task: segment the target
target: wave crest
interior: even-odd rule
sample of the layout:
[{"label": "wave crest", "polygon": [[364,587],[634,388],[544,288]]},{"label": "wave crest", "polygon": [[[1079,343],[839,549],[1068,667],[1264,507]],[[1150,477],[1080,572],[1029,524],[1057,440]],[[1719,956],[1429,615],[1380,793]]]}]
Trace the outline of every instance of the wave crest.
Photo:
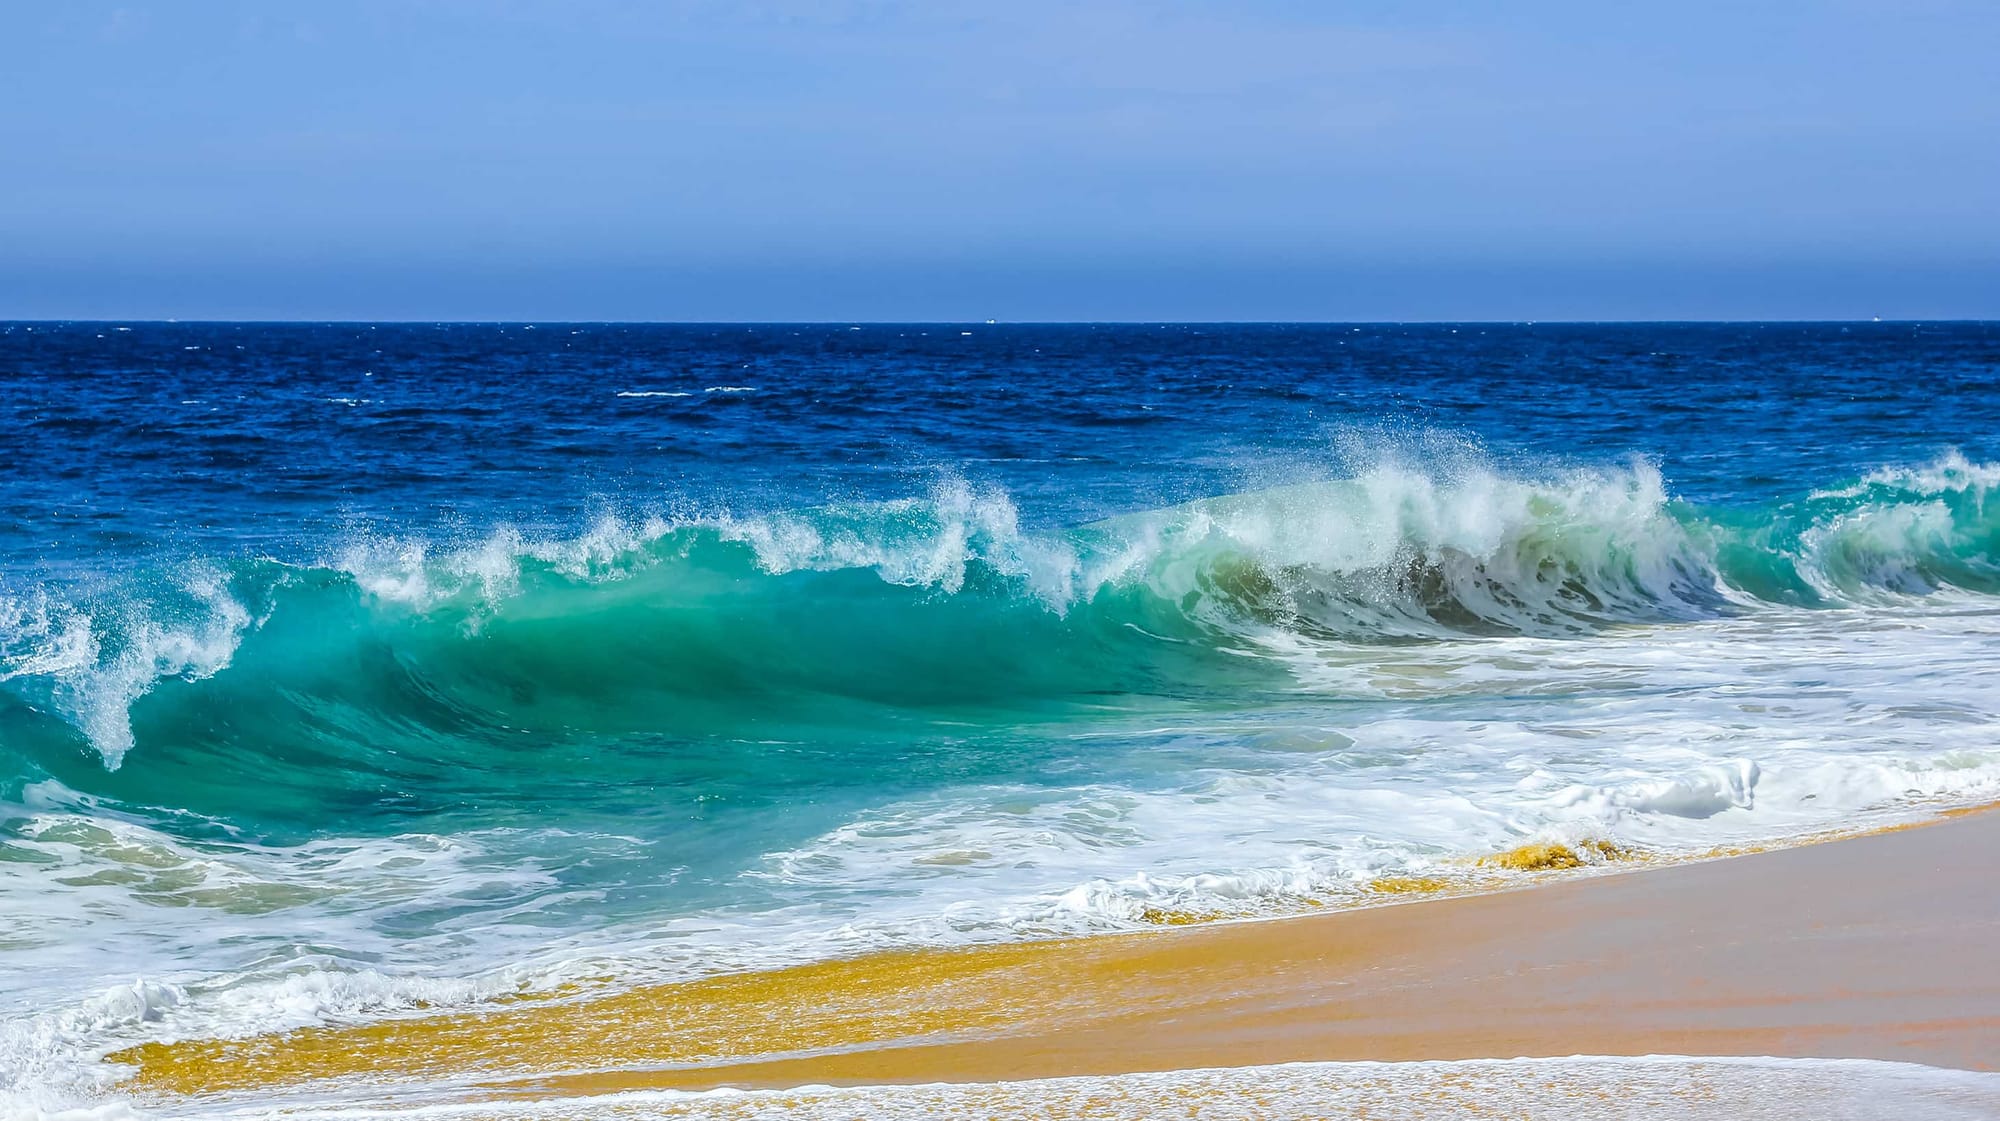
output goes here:
[{"label": "wave crest", "polygon": [[1481,467],[1440,473],[1385,464],[1352,477],[1214,498],[1059,531],[1028,528],[1006,493],[947,478],[922,497],[762,514],[605,519],[571,539],[536,539],[507,527],[467,547],[358,535],[320,565],[258,560],[196,567],[113,594],[66,599],[51,588],[0,602],[0,720],[58,716],[114,769],[143,734],[151,707],[160,726],[195,718],[273,736],[355,742],[384,727],[421,726],[442,734],[645,730],[683,735],[939,706],[1031,706],[1132,695],[1184,698],[1301,687],[1281,656],[1306,644],[1375,645],[1507,635],[1578,636],[1616,625],[1673,623],[1784,605],[1831,606],[1949,590],[2000,592],[2000,523],[1984,500],[2000,469],[1950,455],[1927,467],[1879,471],[1850,486],[1755,510],[1698,510],[1674,501],[1653,465],[1520,477]]}]

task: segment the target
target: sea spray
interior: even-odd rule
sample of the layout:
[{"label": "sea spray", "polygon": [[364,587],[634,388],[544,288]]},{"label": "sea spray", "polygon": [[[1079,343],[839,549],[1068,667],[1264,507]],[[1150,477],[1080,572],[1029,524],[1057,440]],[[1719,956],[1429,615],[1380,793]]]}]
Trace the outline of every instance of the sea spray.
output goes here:
[{"label": "sea spray", "polygon": [[1447,478],[1403,468],[1200,501],[1067,530],[1027,531],[1004,493],[948,479],[927,496],[766,514],[600,521],[575,538],[534,540],[508,527],[458,549],[365,537],[341,548],[332,563],[295,565],[268,559],[205,562],[193,576],[134,577],[131,589],[78,603],[47,587],[7,602],[1,685],[23,705],[63,716],[113,768],[135,747],[134,705],[163,739],[185,738],[174,714],[226,694],[277,721],[312,721],[301,705],[405,705],[355,717],[474,727],[725,732],[812,700],[795,720],[964,705],[1037,706],[1130,694],[1225,699],[1240,688],[1288,689],[1283,672],[1257,662],[1300,641],[1335,647],[1508,635],[1588,635],[1612,626],[1712,619],[1774,606],[1877,603],[1951,589],[1984,594],[2000,588],[2000,514],[1984,502],[1989,466],[1959,460],[1768,506],[1755,521],[1674,502],[1651,464],[1533,478],[1480,469]]}]

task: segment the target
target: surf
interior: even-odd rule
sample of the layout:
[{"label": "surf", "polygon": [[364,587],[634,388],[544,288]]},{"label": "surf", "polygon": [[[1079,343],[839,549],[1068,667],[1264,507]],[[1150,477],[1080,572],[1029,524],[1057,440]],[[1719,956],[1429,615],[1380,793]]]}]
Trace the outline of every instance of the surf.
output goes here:
[{"label": "surf", "polygon": [[1026,528],[1006,493],[950,478],[923,496],[768,513],[608,519],[573,537],[535,540],[507,527],[458,548],[363,534],[309,564],[262,558],[208,559],[80,596],[45,586],[0,602],[0,678],[8,740],[38,759],[87,754],[114,771],[133,753],[201,742],[365,763],[384,744],[414,739],[441,755],[528,735],[661,733],[694,737],[914,719],[1018,719],[1097,708],[1221,704],[1301,689],[1283,654],[1303,643],[1332,648],[1468,642],[1495,636],[1585,636],[1614,628],[1726,617],[1774,605],[1828,607],[1950,592],[1989,596],[2000,590],[2000,513],[1985,501],[2000,468],[1950,455],[1926,467],[1883,470],[1756,509],[1701,509],[1674,500],[1650,463],[1536,476],[1481,469],[1452,474],[1398,467],[1204,500],[1068,529]]}]

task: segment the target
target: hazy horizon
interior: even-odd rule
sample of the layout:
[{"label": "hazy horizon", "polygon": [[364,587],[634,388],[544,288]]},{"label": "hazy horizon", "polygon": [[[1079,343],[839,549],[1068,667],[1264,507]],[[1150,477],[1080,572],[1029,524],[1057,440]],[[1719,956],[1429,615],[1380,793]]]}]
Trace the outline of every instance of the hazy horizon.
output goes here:
[{"label": "hazy horizon", "polygon": [[72,317],[56,318],[3,319],[0,323],[34,326],[48,324],[88,325],[295,326],[346,325],[414,326],[553,326],[678,327],[731,326],[756,327],[948,327],[983,326],[1054,327],[1226,326],[1231,327],[1327,327],[1672,326],[1716,326],[1979,325],[2000,323],[2000,319],[1976,317],[1867,318],[1557,319],[1405,319],[1379,320],[1301,319],[1284,320],[1212,319],[1143,320],[1135,319],[1058,320],[934,319],[900,320],[832,319],[763,320],[755,319],[668,320],[664,319],[497,319],[221,318]]},{"label": "hazy horizon", "polygon": [[1854,3],[1696,4],[1643,13],[1560,2],[1497,13],[1477,5],[1250,5],[778,3],[363,3],[302,16],[211,0],[184,5],[84,2],[14,17],[15,63],[0,79],[0,142],[18,157],[0,184],[0,317],[15,319],[610,321],[1555,321],[1964,319],[2000,316],[2000,86],[1989,63],[2000,10],[1944,0],[1882,8]]}]

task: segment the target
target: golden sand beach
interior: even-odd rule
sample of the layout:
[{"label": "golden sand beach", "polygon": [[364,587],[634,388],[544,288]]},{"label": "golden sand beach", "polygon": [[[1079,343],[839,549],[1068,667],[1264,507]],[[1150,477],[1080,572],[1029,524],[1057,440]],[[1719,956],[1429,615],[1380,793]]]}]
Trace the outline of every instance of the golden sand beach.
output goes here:
[{"label": "golden sand beach", "polygon": [[1277,920],[1208,924],[1142,934],[956,950],[912,950],[765,973],[255,1039],[150,1045],[116,1057],[137,1067],[130,1088],[155,1103],[202,1095],[338,1087],[346,1100],[448,1084],[463,1098],[502,1100],[647,1090],[949,1082],[982,1083],[1337,1060],[1405,1061],[1588,1055],[1783,1056],[1886,1059],[1978,1071],[2000,1066],[2000,814],[1975,812],[1929,825],[1750,855],[1617,874],[1534,878],[1526,888]]}]

